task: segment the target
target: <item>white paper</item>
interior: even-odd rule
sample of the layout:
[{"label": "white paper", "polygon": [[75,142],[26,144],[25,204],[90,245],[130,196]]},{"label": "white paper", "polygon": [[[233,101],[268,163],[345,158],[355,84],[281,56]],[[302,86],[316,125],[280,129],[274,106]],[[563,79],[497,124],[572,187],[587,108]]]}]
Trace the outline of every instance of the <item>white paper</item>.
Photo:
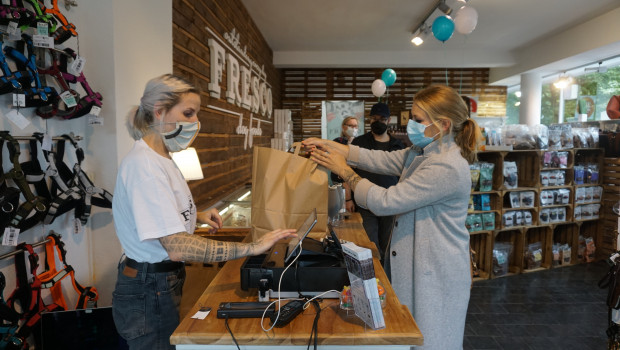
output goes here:
[{"label": "white paper", "polygon": [[33,44],[35,47],[52,48],[54,47],[54,38],[49,36],[38,35],[34,35],[33,38]]},{"label": "white paper", "polygon": [[23,129],[29,125],[30,121],[18,111],[14,109],[12,109],[6,116],[11,122],[21,129]]},{"label": "white paper", "polygon": [[204,319],[208,316],[211,311],[211,310],[207,311],[198,311],[190,318],[197,319]]}]

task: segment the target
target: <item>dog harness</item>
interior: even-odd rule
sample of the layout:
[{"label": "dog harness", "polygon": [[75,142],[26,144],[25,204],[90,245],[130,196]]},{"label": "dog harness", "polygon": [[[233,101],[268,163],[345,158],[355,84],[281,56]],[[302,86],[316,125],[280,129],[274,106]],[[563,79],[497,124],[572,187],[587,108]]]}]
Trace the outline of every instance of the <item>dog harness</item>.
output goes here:
[{"label": "dog harness", "polygon": [[12,0],[10,5],[0,5],[0,24],[7,25],[11,22],[16,22],[18,26],[28,26],[34,21],[36,16],[33,12],[18,4],[16,0]]},{"label": "dog harness", "polygon": [[22,232],[34,226],[39,222],[43,220],[47,211],[47,199],[43,197],[34,195],[30,188],[23,170],[19,162],[20,150],[18,142],[6,131],[0,131],[0,137],[6,141],[13,167],[9,172],[5,173],[5,178],[13,180],[25,198],[27,200],[19,206],[13,218],[11,219],[10,226],[19,228]]},{"label": "dog harness", "polygon": [[[52,233],[47,236],[47,241],[45,245],[46,257],[45,267],[46,271],[37,276],[41,281],[41,288],[46,289],[50,289],[54,303],[58,305],[66,310],[70,310],[67,305],[65,298],[63,294],[61,282],[65,277],[70,276],[74,289],[79,296],[75,309],[81,309],[97,307],[98,293],[96,287],[83,287],[76,281],[74,268],[66,263],[66,251],[63,243],[58,235]],[[58,256],[62,269],[57,271],[55,260],[55,254]]]},{"label": "dog harness", "polygon": [[[19,41],[17,46],[22,50],[6,46],[5,45],[4,50],[7,56],[11,57],[16,63],[18,69],[29,71],[32,77],[31,82],[35,84],[34,88],[32,85],[23,89],[26,96],[26,107],[36,107],[51,104],[58,94],[53,87],[43,86],[38,71],[36,64],[36,59],[32,38],[26,34],[22,34],[23,41]],[[23,54],[25,45],[27,57]]]},{"label": "dog harness", "polygon": [[88,114],[93,106],[102,107],[102,95],[98,92],[94,92],[89,85],[83,72],[80,72],[77,76],[68,72],[68,57],[77,58],[77,54],[70,47],[63,50],[67,55],[60,55],[60,70],[61,68],[63,78],[70,83],[80,83],[86,93],[79,101],[77,106],[74,112],[62,116],[66,119],[71,119],[80,117]]},{"label": "dog harness", "polygon": [[[47,8],[43,5],[41,5],[41,10],[48,15],[52,15],[59,20],[62,25],[54,30],[52,34],[54,38],[55,45],[61,44],[73,36],[77,37],[78,33],[77,33],[75,25],[73,23],[69,23],[65,16],[59,11],[58,6],[58,0],[52,0],[52,8]],[[36,0],[30,0],[33,1],[38,1]]]}]

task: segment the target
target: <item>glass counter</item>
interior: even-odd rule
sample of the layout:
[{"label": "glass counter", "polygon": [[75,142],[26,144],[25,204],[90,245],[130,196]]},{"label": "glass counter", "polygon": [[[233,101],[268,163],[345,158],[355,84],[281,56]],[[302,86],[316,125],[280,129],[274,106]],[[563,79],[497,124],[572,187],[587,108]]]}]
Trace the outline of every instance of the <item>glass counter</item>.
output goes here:
[{"label": "glass counter", "polygon": [[[251,228],[251,202],[252,198],[251,193],[251,185],[246,185],[223,198],[210,208],[216,208],[219,212],[223,221],[223,228]],[[200,228],[208,228],[208,225],[201,225]]]}]

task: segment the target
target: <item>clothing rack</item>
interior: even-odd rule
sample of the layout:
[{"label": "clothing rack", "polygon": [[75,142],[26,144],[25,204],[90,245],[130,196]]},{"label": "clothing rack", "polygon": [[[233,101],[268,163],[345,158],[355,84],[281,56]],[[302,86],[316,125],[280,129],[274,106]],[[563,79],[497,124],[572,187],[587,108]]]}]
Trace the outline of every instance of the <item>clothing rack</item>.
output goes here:
[{"label": "clothing rack", "polygon": [[[2,260],[13,256],[26,250],[20,249],[0,256],[0,260]],[[43,245],[51,241],[51,239],[46,239],[40,242],[31,244],[32,248],[37,247]],[[52,230],[51,232],[50,230],[50,234],[52,234],[56,233]]]},{"label": "clothing rack", "polygon": [[[14,139],[19,141],[24,140],[35,140],[36,138],[32,136],[15,136],[11,135]],[[75,136],[71,134],[70,133],[71,138],[76,141],[80,141],[84,139],[83,137],[79,136]],[[55,141],[66,140],[66,139],[60,136],[55,136],[57,137],[52,137],[52,140]]]}]

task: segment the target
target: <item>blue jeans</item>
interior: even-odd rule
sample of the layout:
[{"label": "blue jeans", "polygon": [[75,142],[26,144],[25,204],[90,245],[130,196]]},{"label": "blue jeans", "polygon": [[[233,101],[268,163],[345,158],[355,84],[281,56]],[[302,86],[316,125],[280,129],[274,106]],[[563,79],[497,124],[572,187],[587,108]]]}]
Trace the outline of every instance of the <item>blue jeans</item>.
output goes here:
[{"label": "blue jeans", "polygon": [[116,285],[113,295],[113,316],[115,325],[118,332],[127,342],[131,350],[161,350],[176,349],[170,342],[169,338],[179,324],[179,312],[182,290],[186,275],[184,267],[171,272],[152,273],[144,272],[142,268],[138,269],[136,277],[127,276],[123,272],[126,263],[124,261],[118,264],[118,272]]}]

